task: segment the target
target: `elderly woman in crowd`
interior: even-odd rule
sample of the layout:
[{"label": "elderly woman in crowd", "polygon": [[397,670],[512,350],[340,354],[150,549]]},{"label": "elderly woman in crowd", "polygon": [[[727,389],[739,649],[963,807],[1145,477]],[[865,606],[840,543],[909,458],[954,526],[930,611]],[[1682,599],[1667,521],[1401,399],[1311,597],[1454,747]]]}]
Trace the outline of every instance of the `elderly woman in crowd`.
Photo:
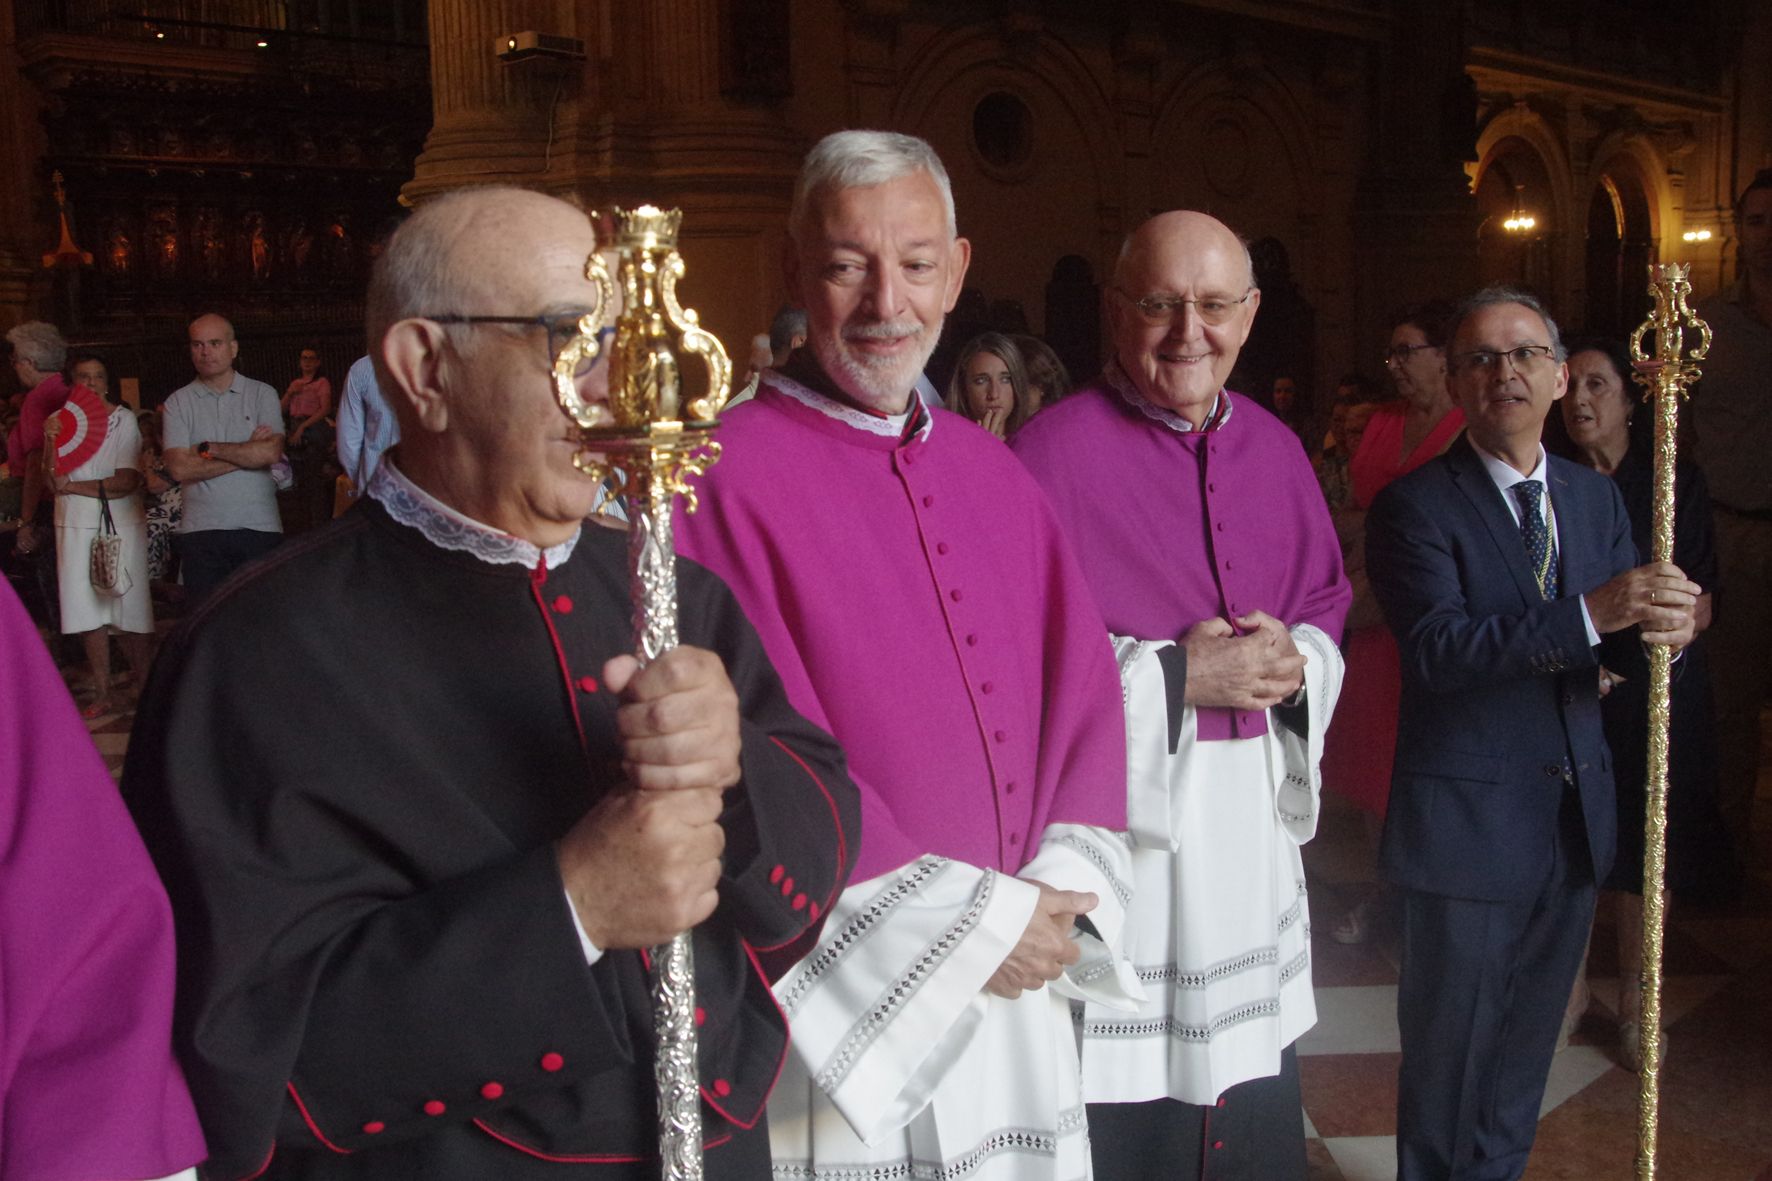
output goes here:
[{"label": "elderly woman in crowd", "polygon": [[[96,392],[110,406],[103,442],[95,454],[70,472],[53,477],[62,633],[82,635],[95,695],[81,714],[89,720],[115,711],[119,703],[113,696],[108,632],[116,630],[137,683],[146,678],[149,636],[153,630],[147,559],[147,528],[141,497],[141,439],[133,410],[121,404],[110,368],[101,356],[87,354],[76,356],[72,370],[74,383]],[[118,593],[93,588],[89,559],[107,511],[122,543]],[[45,429],[52,446],[58,432],[54,418]]]},{"label": "elderly woman in crowd", "polygon": [[[1649,667],[1646,651],[1623,651],[1628,665],[1601,670],[1602,718],[1613,761],[1619,811],[1617,858],[1603,888],[1618,892],[1617,921],[1620,992],[1620,1053],[1627,1066],[1638,1069],[1644,832]],[[1651,555],[1653,480],[1651,413],[1646,409],[1632,427],[1639,400],[1628,353],[1617,341],[1575,341],[1569,348],[1569,384],[1560,408],[1573,458],[1614,479],[1624,500],[1641,560]],[[1712,876],[1726,876],[1733,855],[1717,811],[1707,646],[1701,638],[1685,649],[1670,692],[1669,878],[1676,895]],[[1675,472],[1675,564],[1704,589],[1696,607],[1699,633],[1709,626],[1717,573],[1710,500],[1699,468],[1682,457]],[[1589,1000],[1585,977],[1578,980],[1565,1023],[1565,1034],[1576,1025]]]},{"label": "elderly woman in crowd", "polygon": [[20,558],[36,554],[41,558],[31,564],[31,577],[26,580],[33,596],[32,609],[42,623],[52,617],[54,605],[53,566],[46,560],[53,537],[49,522],[50,495],[42,461],[45,444],[43,429],[46,420],[66,399],[68,387],[61,372],[66,362],[67,344],[57,329],[47,322],[33,321],[16,325],[5,334],[12,348],[11,365],[24,393],[17,422],[8,431],[6,443],[9,470],[21,479],[20,524],[13,544]]},{"label": "elderly woman in crowd", "polygon": [[961,349],[944,402],[946,408],[975,422],[998,438],[1007,439],[1031,416],[1033,409],[1029,398],[1027,378],[1021,351],[1010,338],[1000,333],[985,332],[972,339]]}]

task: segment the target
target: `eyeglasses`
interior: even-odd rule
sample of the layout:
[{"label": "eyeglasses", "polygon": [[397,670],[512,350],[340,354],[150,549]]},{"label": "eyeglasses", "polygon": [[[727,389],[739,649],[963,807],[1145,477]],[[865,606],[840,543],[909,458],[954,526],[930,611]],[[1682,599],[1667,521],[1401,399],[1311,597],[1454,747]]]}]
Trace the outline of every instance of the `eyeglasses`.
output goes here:
[{"label": "eyeglasses", "polygon": [[[551,370],[563,347],[579,332],[580,321],[587,313],[583,311],[524,316],[468,315],[452,313],[430,314],[417,317],[445,325],[477,326],[482,325],[504,325],[542,328],[546,332],[547,364]],[[597,357],[583,361],[575,373],[576,378],[585,376],[607,355],[605,346],[614,334],[614,328],[602,327],[597,334],[599,349]]]},{"label": "eyeglasses", "polygon": [[1418,345],[1402,345],[1394,346],[1386,350],[1383,356],[1383,363],[1388,367],[1394,367],[1402,364],[1415,352],[1432,349],[1440,347],[1430,344],[1420,344]]},{"label": "eyeglasses", "polygon": [[1451,357],[1448,362],[1449,368],[1455,373],[1492,370],[1504,357],[1516,373],[1524,376],[1541,370],[1556,359],[1554,350],[1548,345],[1525,345],[1509,350],[1476,350]]},{"label": "eyeglasses", "polygon": [[1166,326],[1171,324],[1184,305],[1193,305],[1196,314],[1203,323],[1209,326],[1217,326],[1226,322],[1234,315],[1237,308],[1247,302],[1257,289],[1252,284],[1239,299],[1230,299],[1219,295],[1190,299],[1168,294],[1153,294],[1135,299],[1125,292],[1115,288],[1116,292],[1138,309],[1147,323],[1153,326]]}]

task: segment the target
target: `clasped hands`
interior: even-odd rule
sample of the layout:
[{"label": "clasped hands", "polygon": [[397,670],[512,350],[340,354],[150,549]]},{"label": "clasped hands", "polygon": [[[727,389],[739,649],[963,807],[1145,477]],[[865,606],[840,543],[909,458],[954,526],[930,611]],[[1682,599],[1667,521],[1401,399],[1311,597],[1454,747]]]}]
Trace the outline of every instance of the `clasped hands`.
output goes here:
[{"label": "clasped hands", "polygon": [[1229,621],[1214,616],[1194,624],[1180,639],[1187,656],[1187,679],[1184,699],[1187,705],[1263,711],[1288,699],[1301,688],[1306,661],[1293,642],[1285,623],[1259,609]]},{"label": "clasped hands", "polygon": [[719,823],[723,792],[739,783],[741,746],[737,695],[718,656],[702,648],[677,647],[642,670],[634,656],[617,656],[603,665],[603,683],[623,701],[617,712],[626,782],[600,799],[555,846],[563,883],[587,935],[599,949],[642,948],[663,943],[707,918],[715,910],[725,834]]}]

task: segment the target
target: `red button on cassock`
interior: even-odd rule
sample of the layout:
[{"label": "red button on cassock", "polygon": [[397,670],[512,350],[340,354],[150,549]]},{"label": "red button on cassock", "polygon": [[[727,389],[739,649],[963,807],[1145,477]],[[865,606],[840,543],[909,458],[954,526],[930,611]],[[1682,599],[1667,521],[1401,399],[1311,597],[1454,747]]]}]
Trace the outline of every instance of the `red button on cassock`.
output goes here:
[{"label": "red button on cassock", "polygon": [[820,908],[816,901],[809,902],[809,916],[812,920],[816,920],[819,916],[820,912]]},{"label": "red button on cassock", "polygon": [[945,555],[949,553],[949,545],[944,542],[939,542],[936,547],[938,554]]},{"label": "red button on cassock", "polygon": [[597,692],[599,686],[597,681],[594,677],[586,675],[580,678],[579,683],[579,687],[583,692],[588,694]]},{"label": "red button on cassock", "polygon": [[704,1025],[706,1018],[706,1013],[704,1008],[698,1006],[695,1010],[694,1016],[695,1024],[698,1026]]},{"label": "red button on cassock", "polygon": [[556,1072],[562,1069],[564,1065],[563,1056],[556,1052],[548,1052],[540,1058],[540,1068],[548,1072]]},{"label": "red button on cassock", "polygon": [[552,604],[553,608],[557,613],[564,614],[569,614],[573,608],[573,603],[569,596],[563,594],[556,597]]},{"label": "red button on cassock", "polygon": [[502,1097],[504,1090],[503,1085],[495,1081],[484,1083],[480,1090],[482,1097],[488,1100],[496,1100]]},{"label": "red button on cassock", "polygon": [[794,898],[792,904],[792,909],[796,911],[804,909],[807,904],[807,896],[803,893],[799,893]]},{"label": "red button on cassock", "polygon": [[376,1120],[365,1123],[362,1127],[363,1133],[371,1135],[378,1134],[385,1130],[385,1125],[382,1121]]},{"label": "red button on cassock", "polygon": [[952,601],[957,602],[961,601],[963,598],[963,592],[959,589],[954,589],[950,591],[950,597]]},{"label": "red button on cassock", "polygon": [[933,495],[925,495],[922,500],[924,507],[931,507],[933,503]]},{"label": "red button on cassock", "polygon": [[1224,1141],[1218,1140],[1213,1143],[1213,1149],[1218,1150],[1224,1148]]},{"label": "red button on cassock", "polygon": [[779,884],[785,874],[785,866],[778,864],[771,871],[769,881],[773,884]]},{"label": "red button on cassock", "polygon": [[783,880],[780,887],[782,896],[787,897],[793,893],[794,889],[794,879],[790,876]]},{"label": "red button on cassock", "polygon": [[433,1099],[425,1103],[422,1109],[426,1115],[434,1117],[442,1115],[446,1110],[446,1105],[442,1101]]},{"label": "red button on cassock", "polygon": [[994,691],[994,682],[986,681],[980,685],[981,692],[988,695]]},{"label": "red button on cassock", "polygon": [[729,1082],[723,1078],[715,1079],[712,1088],[716,1096],[725,1097],[731,1093],[731,1086]]}]

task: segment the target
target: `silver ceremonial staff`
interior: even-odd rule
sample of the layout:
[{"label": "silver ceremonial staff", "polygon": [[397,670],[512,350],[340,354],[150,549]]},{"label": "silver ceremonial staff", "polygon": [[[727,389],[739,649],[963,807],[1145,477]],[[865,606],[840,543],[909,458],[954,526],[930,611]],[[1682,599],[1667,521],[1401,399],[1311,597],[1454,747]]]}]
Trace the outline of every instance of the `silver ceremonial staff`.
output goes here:
[{"label": "silver ceremonial staff", "polygon": [[[1648,286],[1656,307],[1630,337],[1630,355],[1639,368],[1635,376],[1654,408],[1652,561],[1673,561],[1676,439],[1679,403],[1701,374],[1697,363],[1706,357],[1711,341],[1711,330],[1689,308],[1690,283],[1687,263],[1650,265]],[[1640,1181],[1652,1181],[1655,1173],[1658,1127],[1665,856],[1672,650],[1664,645],[1649,646],[1650,681],[1643,887],[1643,944],[1639,1052],[1640,1070],[1637,1175]],[[1644,337],[1653,331],[1656,341],[1653,356],[1644,347]],[[1684,330],[1695,331],[1698,342],[1688,350]]]},{"label": "silver ceremonial staff", "polygon": [[[625,498],[629,520],[629,560],[636,653],[642,664],[650,663],[679,643],[672,505],[678,495],[686,496],[688,511],[695,511],[696,494],[687,480],[717,460],[720,446],[710,437],[729,392],[732,364],[717,338],[700,327],[696,313],[679,304],[674,288],[687,269],[676,248],[682,213],[644,205],[632,210],[613,209],[617,274],[613,283],[603,252],[587,259],[586,274],[598,287],[597,303],[555,359],[554,380],[558,403],[580,429],[583,448],[574,459],[578,467]],[[703,1175],[700,1094],[697,1064],[693,956],[689,933],[651,949],[652,989],[657,1045],[655,1068],[662,1177],[667,1181],[700,1181]],[[609,361],[608,403],[584,401],[576,380],[600,354],[599,335],[616,307],[615,282],[620,284],[620,305]],[[676,350],[701,355],[708,372],[706,395],[685,403]]]}]

